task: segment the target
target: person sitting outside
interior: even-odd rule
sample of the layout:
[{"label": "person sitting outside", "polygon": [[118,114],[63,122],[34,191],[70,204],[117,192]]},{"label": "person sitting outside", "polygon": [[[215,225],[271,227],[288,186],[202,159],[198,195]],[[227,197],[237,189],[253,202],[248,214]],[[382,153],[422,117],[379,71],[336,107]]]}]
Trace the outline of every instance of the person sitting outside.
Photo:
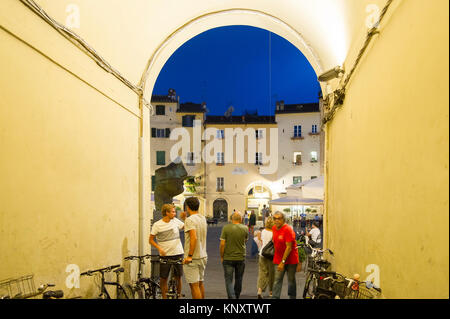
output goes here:
[{"label": "person sitting outside", "polygon": [[308,242],[313,248],[320,247],[321,243],[321,233],[319,227],[319,222],[315,221],[312,224],[312,229],[308,230],[307,231],[306,235],[307,235],[309,239]]}]

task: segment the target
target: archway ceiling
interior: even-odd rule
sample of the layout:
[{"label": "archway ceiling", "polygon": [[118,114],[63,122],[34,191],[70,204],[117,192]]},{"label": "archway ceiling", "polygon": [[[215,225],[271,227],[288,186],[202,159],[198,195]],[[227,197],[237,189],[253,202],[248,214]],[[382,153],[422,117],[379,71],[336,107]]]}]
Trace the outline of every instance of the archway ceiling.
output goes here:
[{"label": "archway ceiling", "polygon": [[[166,39],[170,35],[182,26],[197,18],[213,12],[240,9],[264,13],[278,19],[298,32],[313,50],[317,57],[323,70],[343,64],[351,47],[355,45],[355,41],[363,36],[366,29],[365,22],[370,13],[366,11],[367,6],[375,4],[381,9],[387,0],[234,0],[132,0],[128,1],[118,0],[34,0],[51,16],[61,23],[65,22],[69,14],[66,10],[69,4],[78,5],[80,13],[80,28],[72,29],[84,39],[112,65],[133,83],[138,84],[149,62],[150,58]],[[232,23],[248,24],[244,15],[242,21],[234,19]],[[165,55],[169,56],[177,48],[169,48]],[[161,63],[155,67],[161,69],[163,64]],[[196,30],[188,31],[195,36]],[[266,22],[262,21],[260,25],[264,26]],[[210,25],[214,28],[214,21]]]}]

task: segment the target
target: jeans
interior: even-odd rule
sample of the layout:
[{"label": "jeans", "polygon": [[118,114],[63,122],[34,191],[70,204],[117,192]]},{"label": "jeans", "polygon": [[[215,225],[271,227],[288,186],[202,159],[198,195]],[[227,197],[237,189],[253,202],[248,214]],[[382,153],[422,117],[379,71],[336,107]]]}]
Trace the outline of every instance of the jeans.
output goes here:
[{"label": "jeans", "polygon": [[284,275],[287,271],[288,287],[288,295],[290,299],[296,299],[296,277],[295,279],[297,264],[286,264],[283,271],[280,271],[277,269],[278,265],[274,264],[273,266],[275,269],[274,282],[272,299],[280,299]]},{"label": "jeans", "polygon": [[[239,299],[242,288],[242,281],[245,268],[245,260],[239,261],[224,260],[223,263],[225,281],[227,293],[229,299]],[[235,282],[233,288],[233,273],[235,273]]]}]

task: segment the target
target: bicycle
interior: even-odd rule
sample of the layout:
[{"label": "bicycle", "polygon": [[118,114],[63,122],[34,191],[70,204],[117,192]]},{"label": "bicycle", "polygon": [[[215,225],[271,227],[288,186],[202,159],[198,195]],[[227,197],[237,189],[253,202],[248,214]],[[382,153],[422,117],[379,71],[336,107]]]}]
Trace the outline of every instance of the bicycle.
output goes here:
[{"label": "bicycle", "polygon": [[142,265],[145,265],[145,259],[155,257],[160,255],[147,255],[140,256],[130,256],[123,258],[126,260],[138,260],[139,262],[137,277],[137,279],[134,285],[130,286],[130,290],[132,291],[132,298],[145,299],[160,299],[161,293],[160,285],[157,281],[150,277],[142,277]]},{"label": "bicycle", "polygon": [[[108,285],[116,287],[116,299],[129,299],[129,295],[127,293],[125,289],[129,287],[127,286],[124,288],[119,282],[120,273],[124,272],[124,268],[119,265],[115,265],[111,266],[94,270],[89,270],[80,274],[80,276],[91,276],[97,273],[101,273],[101,282],[100,293],[98,297],[100,299],[112,299],[106,287]],[[105,281],[105,273],[113,271],[116,275],[116,282],[111,282]]]},{"label": "bicycle", "polygon": [[315,293],[316,289],[319,284],[319,279],[318,275],[322,272],[332,274],[336,274],[337,273],[328,271],[328,270],[331,265],[323,256],[325,252],[329,252],[334,257],[334,253],[329,249],[324,249],[314,248],[309,244],[305,244],[303,245],[311,250],[311,254],[307,254],[306,263],[307,267],[306,268],[307,273],[306,278],[303,294],[303,299],[310,299],[315,297]]},{"label": "bicycle", "polygon": [[378,299],[381,295],[382,291],[381,288],[375,286],[372,282],[368,281],[363,282],[359,281],[359,274],[354,274],[353,279],[344,277],[344,281],[337,282],[332,285],[332,289],[336,294],[336,299]]},{"label": "bicycle", "polygon": [[[184,295],[180,293],[177,292],[177,288],[178,284],[174,273],[174,267],[171,267],[168,283],[168,289],[166,295],[168,300],[169,299],[179,299],[179,297],[184,297]],[[160,257],[160,263],[168,264],[173,265],[182,265],[183,263],[183,258],[175,259],[164,259],[164,257],[162,261]]]},{"label": "bicycle", "polygon": [[50,287],[54,287],[55,285],[50,283],[44,284],[35,289],[34,280],[34,275],[21,276],[21,277],[4,280],[0,282],[0,291],[4,291],[0,295],[0,299],[26,299],[33,298],[37,296],[42,295],[42,299],[59,299],[64,296],[64,292],[61,290],[54,290],[46,291]]}]

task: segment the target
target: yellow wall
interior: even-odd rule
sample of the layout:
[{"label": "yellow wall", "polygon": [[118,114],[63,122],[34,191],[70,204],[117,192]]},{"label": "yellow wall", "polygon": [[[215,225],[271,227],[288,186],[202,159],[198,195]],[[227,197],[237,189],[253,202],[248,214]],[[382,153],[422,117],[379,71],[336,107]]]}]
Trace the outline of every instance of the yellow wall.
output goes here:
[{"label": "yellow wall", "polygon": [[449,298],[449,276],[448,155],[448,87],[449,83],[448,40],[448,1],[443,0],[428,2],[417,0],[400,1],[397,8],[382,26],[381,32],[361,62],[348,88],[345,103],[327,129],[327,209],[328,245],[336,254],[334,269],[347,274],[360,273],[363,279],[370,274],[365,272],[366,265],[377,264],[380,268],[381,287],[386,298]]},{"label": "yellow wall", "polygon": [[[78,264],[82,270],[121,262],[127,253],[137,253],[139,226],[139,164],[138,160],[139,106],[136,94],[98,66],[87,56],[16,0],[1,0],[0,6],[0,225],[2,260],[0,279],[34,272],[39,283],[53,280],[63,290],[66,264]],[[335,269],[345,273],[359,272],[364,276],[365,264],[379,264],[381,272],[381,284],[386,297],[448,297],[448,1],[399,0],[394,2],[398,9],[390,11],[381,33],[362,61],[348,89],[345,105],[327,129],[327,185],[328,244],[336,252]],[[80,6],[81,28],[74,30],[136,86],[141,78],[147,85],[144,93],[149,101],[158,74],[170,55],[184,42],[203,31],[219,26],[245,24],[268,29],[286,38],[304,53],[316,71],[333,67],[347,57],[346,66],[347,71],[362,43],[361,33],[367,16],[366,5],[374,3],[383,7],[385,0],[331,0],[309,1],[236,0],[160,1],[134,0],[131,5],[122,1],[38,0],[46,11],[63,24],[67,16],[66,5],[72,3]],[[143,225],[147,225],[150,217],[150,133],[148,109],[144,109],[144,206]],[[93,295],[96,289],[91,278],[82,280],[82,290],[73,293]],[[142,238],[149,234],[146,226]]]},{"label": "yellow wall", "polygon": [[[0,250],[2,254],[0,272],[0,279],[31,274],[35,275],[36,285],[48,282],[54,283],[68,295],[80,295],[93,296],[98,292],[93,278],[81,278],[81,288],[70,292],[66,287],[66,265],[77,264],[81,271],[122,263],[125,256],[138,253],[139,216],[138,149],[139,119],[133,112],[138,110],[138,100],[135,94],[121,91],[123,85],[112,79],[105,79],[104,71],[100,72],[93,62],[85,63],[84,70],[74,69],[79,74],[90,70],[90,82],[82,82],[80,75],[70,73],[10,34],[0,28],[0,70],[0,177]],[[65,61],[82,61],[85,57],[66,40],[50,31],[44,41],[35,41],[46,53],[58,52],[66,54]],[[46,26],[31,15],[27,25],[31,31],[34,27],[36,37]],[[108,85],[108,81],[112,81],[111,89],[120,86],[114,93],[121,97],[117,100],[103,92],[102,86]],[[24,30],[18,27],[11,30],[24,36],[29,43],[37,40]],[[149,180],[149,162],[145,166],[147,180]],[[148,223],[149,213],[147,208],[144,220]],[[55,40],[50,48],[45,41]],[[143,142],[148,144],[149,137],[147,133]],[[145,154],[149,159],[149,148],[145,148]],[[56,54],[50,59],[59,59]],[[146,131],[150,128],[147,120]],[[149,182],[144,186],[149,190]],[[20,15],[22,11],[12,12]],[[132,101],[129,105],[121,103]],[[96,83],[98,87],[89,84]]]}]

